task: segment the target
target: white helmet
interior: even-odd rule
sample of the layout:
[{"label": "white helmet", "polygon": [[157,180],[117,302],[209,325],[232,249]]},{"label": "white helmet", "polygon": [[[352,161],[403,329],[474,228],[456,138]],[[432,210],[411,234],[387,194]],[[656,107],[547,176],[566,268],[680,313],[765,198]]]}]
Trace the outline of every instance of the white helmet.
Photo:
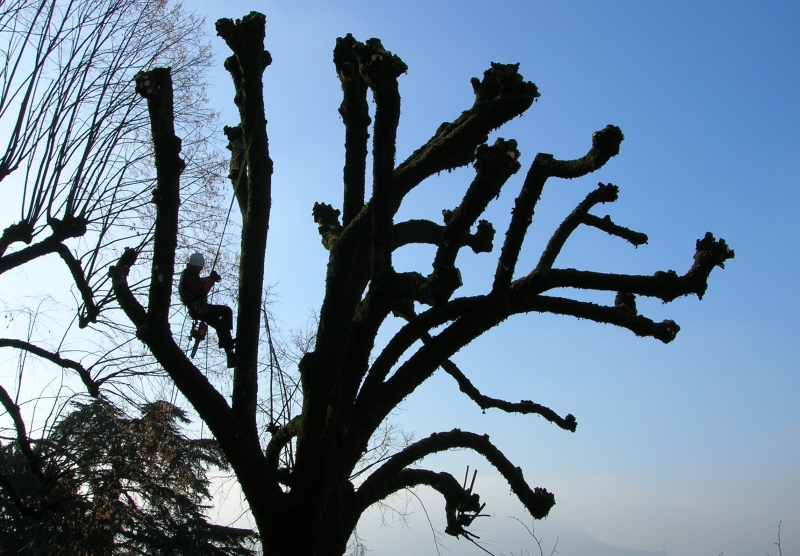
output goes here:
[{"label": "white helmet", "polygon": [[205,264],[204,256],[200,252],[195,252],[190,256],[189,260],[189,264],[191,265],[200,267],[202,269]]}]

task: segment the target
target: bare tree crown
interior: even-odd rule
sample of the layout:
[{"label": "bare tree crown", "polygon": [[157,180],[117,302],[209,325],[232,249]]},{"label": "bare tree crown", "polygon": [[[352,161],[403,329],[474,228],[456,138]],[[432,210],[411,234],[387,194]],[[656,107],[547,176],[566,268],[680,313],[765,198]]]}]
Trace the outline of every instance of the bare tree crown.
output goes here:
[{"label": "bare tree crown", "polygon": [[[192,163],[183,159],[181,139],[176,135],[172,74],[168,68],[147,68],[137,74],[135,89],[147,101],[157,180],[152,198],[155,214],[149,276],[143,289],[133,290],[128,280],[139,259],[139,250],[127,248],[108,271],[115,299],[135,328],[137,336],[210,429],[239,480],[258,526],[265,554],[341,554],[362,512],[399,490],[428,485],[444,497],[448,534],[472,538],[468,528],[484,507],[471,487],[448,473],[419,468],[419,462],[428,455],[457,448],[473,450],[489,460],[534,518],[544,518],[556,501],[552,492],[528,484],[522,473],[487,436],[454,429],[413,442],[366,468],[362,465],[372,440],[393,410],[441,367],[480,408],[539,415],[568,431],[576,431],[577,420],[531,400],[505,401],[480,392],[452,359],[458,351],[511,316],[523,313],[553,313],[614,325],[668,343],[680,330],[674,321],[655,322],[637,311],[638,295],[669,301],[692,293],[702,299],[711,270],[735,255],[726,244],[709,233],[697,241],[694,260],[683,275],[671,270],[647,276],[591,272],[556,266],[560,252],[575,230],[584,225],[639,246],[648,236],[592,213],[597,205],[617,201],[618,186],[600,183],[554,231],[534,268],[519,268],[520,253],[545,185],[554,178],[575,179],[596,171],[618,154],[624,133],[612,124],[590,135],[585,155],[566,161],[545,153],[537,154],[521,179],[520,149],[513,139],[488,140],[492,132],[529,109],[539,96],[537,86],[522,77],[518,64],[492,63],[482,77],[471,79],[475,102],[452,121],[441,124],[428,141],[399,164],[395,158],[401,98],[397,81],[408,67],[376,38],[360,42],[350,35],[337,39],[332,59],[344,94],[339,111],[346,130],[341,209],[320,202],[310,209],[328,255],[324,297],[312,345],[298,363],[301,411],[292,417],[286,412],[266,427],[259,425],[259,381],[263,343],[264,268],[271,207],[272,170],[265,116],[262,75],[273,59],[264,48],[266,17],[254,11],[241,19],[217,21],[217,33],[232,51],[224,64],[232,78],[240,121],[225,129],[231,151],[230,176],[241,219],[240,251],[235,332],[237,359],[229,395],[220,391],[185,354],[169,325],[180,223],[182,178]],[[442,222],[420,219],[395,221],[399,209],[411,190],[437,173],[470,165],[475,173],[457,207],[442,207]],[[456,263],[464,247],[476,253],[497,252],[492,286],[481,295],[457,296],[463,280]],[[394,251],[411,243],[435,246],[430,272],[398,272],[393,265]],[[494,223],[480,218],[504,186],[519,188],[511,217],[496,248]],[[576,289],[610,292],[615,301],[604,305],[576,300],[552,291]],[[384,346],[375,344],[379,329],[388,318],[402,318],[403,326]],[[369,92],[376,108],[370,115]]]}]

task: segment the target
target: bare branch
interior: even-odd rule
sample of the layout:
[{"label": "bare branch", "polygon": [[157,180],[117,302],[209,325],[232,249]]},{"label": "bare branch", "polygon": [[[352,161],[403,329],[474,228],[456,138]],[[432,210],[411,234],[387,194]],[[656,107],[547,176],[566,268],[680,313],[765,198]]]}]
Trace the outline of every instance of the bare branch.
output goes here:
[{"label": "bare branch", "polygon": [[572,178],[583,176],[600,168],[612,157],[618,154],[620,144],[624,137],[619,127],[609,125],[592,135],[592,147],[583,158],[567,161],[556,160],[552,155],[540,153],[536,156],[526,177],[512,213],[512,218],[506,233],[506,238],[498,262],[492,290],[495,294],[505,295],[511,282],[524,238],[533,219],[535,206],[541,195],[545,183],[549,177]]},{"label": "bare branch", "polygon": [[515,494],[535,518],[540,519],[546,516],[555,503],[554,496],[542,488],[531,489],[525,481],[520,468],[514,466],[489,440],[489,437],[454,429],[448,432],[435,433],[427,438],[412,444],[391,458],[370,476],[357,491],[358,505],[365,508],[388,495],[385,485],[389,482],[396,481],[399,474],[408,466],[431,454],[457,448],[469,448],[483,455],[504,477]]},{"label": "bare branch", "polygon": [[565,269],[535,270],[529,275],[514,282],[513,287],[518,294],[529,295],[546,291],[550,289],[567,287],[583,289],[624,292],[658,298],[666,303],[685,295],[696,294],[701,300],[706,290],[709,276],[715,265],[724,268],[725,261],[734,257],[734,252],[729,249],[724,239],[717,240],[708,232],[703,239],[697,241],[694,262],[689,270],[682,276],[671,270],[666,272],[660,271],[651,276],[624,275]]},{"label": "bare branch", "polygon": [[657,323],[641,315],[637,315],[624,307],[610,307],[569,299],[539,295],[531,297],[517,296],[513,287],[509,302],[515,314],[530,312],[549,313],[559,315],[564,315],[591,320],[595,322],[615,325],[629,330],[638,336],[655,338],[667,344],[673,340],[681,328],[673,321],[667,320]]},{"label": "bare branch", "polygon": [[343,99],[339,111],[346,129],[345,144],[345,161],[343,173],[344,189],[343,213],[344,226],[348,225],[364,206],[365,194],[366,165],[368,133],[368,128],[371,122],[367,100],[367,85],[359,70],[359,62],[353,49],[358,44],[353,35],[349,34],[342,38],[337,38],[333,58],[343,91]]},{"label": "bare branch", "polygon": [[418,340],[422,340],[430,330],[447,322],[455,320],[463,316],[484,314],[492,310],[492,301],[483,295],[471,298],[459,298],[451,301],[441,307],[434,307],[414,317],[395,334],[375,360],[371,367],[363,384],[357,405],[368,404],[370,400],[378,396],[378,390],[382,388],[383,382],[393,367],[407,350]]},{"label": "bare branch", "polygon": [[153,202],[156,206],[156,212],[152,264],[147,313],[147,326],[154,331],[167,329],[172,290],[172,283],[178,228],[178,211],[180,204],[180,176],[186,165],[180,157],[181,141],[175,134],[172,80],[169,68],[154,68],[145,72],[138,73],[135,78],[137,92],[146,99],[150,118],[157,177],[157,186],[153,193]]},{"label": "bare branch", "polygon": [[302,420],[301,416],[295,416],[285,425],[279,429],[273,434],[265,451],[265,455],[268,463],[273,469],[278,469],[280,453],[283,449],[293,438],[297,436],[299,426]]},{"label": "bare branch", "polygon": [[537,87],[531,82],[526,82],[518,72],[519,64],[500,64],[492,63],[491,68],[485,71],[482,81],[474,77],[471,82],[476,98],[472,108],[464,112],[452,123],[444,122],[429,141],[396,168],[394,179],[395,195],[395,205],[398,206],[407,193],[425,179],[438,172],[457,168],[469,164],[474,159],[476,146],[486,142],[490,132],[526,111],[539,96]]},{"label": "bare branch", "polygon": [[433,263],[433,270],[424,288],[428,290],[422,297],[429,299],[428,304],[439,305],[447,301],[455,290],[462,285],[460,273],[454,266],[457,255],[472,225],[485,210],[492,198],[498,197],[501,188],[508,178],[519,170],[520,166],[518,161],[520,154],[515,140],[506,141],[499,137],[493,146],[481,145],[476,151],[476,160],[474,165],[477,175],[467,190],[461,203],[454,211],[446,214],[446,222]]},{"label": "bare branch", "polygon": [[82,218],[73,218],[62,220],[51,218],[49,223],[53,233],[46,238],[24,248],[9,254],[0,256],[0,274],[29,262],[35,259],[52,253],[59,252],[61,244],[65,239],[83,236],[87,231],[87,222]]},{"label": "bare branch", "polygon": [[634,231],[616,224],[612,222],[609,214],[602,218],[590,214],[586,214],[583,219],[583,224],[594,227],[611,235],[619,237],[627,241],[636,247],[648,243],[648,236],[643,233]]},{"label": "bare branch", "polygon": [[[411,244],[424,244],[439,245],[445,227],[428,220],[415,219],[395,224],[393,230],[393,250]],[[469,246],[475,254],[492,252],[495,230],[487,220],[479,220],[475,234],[466,234],[462,239],[462,244],[455,243],[457,247]],[[449,211],[442,211],[449,214]]]},{"label": "bare branch", "polygon": [[636,246],[647,242],[647,236],[615,225],[608,216],[604,219],[588,214],[589,210],[599,203],[614,202],[618,197],[618,187],[612,184],[606,184],[599,183],[598,188],[589,194],[562,223],[554,233],[547,245],[536,268],[541,269],[551,268],[561,250],[569,237],[580,224],[587,224],[603,230],[610,234],[625,238]]},{"label": "bare branch", "polygon": [[548,407],[526,400],[516,403],[489,397],[482,394],[452,361],[448,360],[442,364],[442,368],[458,382],[460,390],[469,396],[482,409],[497,408],[510,413],[533,414],[538,414],[561,428],[575,433],[577,422],[574,416],[569,413],[564,419]]},{"label": "bare branch", "polygon": [[[373,279],[391,272],[391,238],[393,211],[392,206],[392,180],[395,166],[396,136],[400,113],[400,97],[398,89],[397,78],[407,71],[407,67],[398,56],[386,50],[378,39],[372,38],[363,43],[356,42],[352,48],[358,61],[360,74],[373,93],[376,105],[375,122],[373,133],[373,190],[370,202],[372,217],[372,265],[371,276]],[[361,156],[358,149],[353,156]]]},{"label": "bare branch", "polygon": [[33,474],[37,477],[40,482],[44,481],[45,477],[40,456],[33,449],[28,438],[24,421],[23,421],[19,407],[14,402],[3,387],[0,385],[0,402],[13,420],[17,436],[17,442],[22,453],[25,457],[28,464]]},{"label": "bare branch", "polygon": [[269,152],[263,93],[263,73],[272,61],[271,55],[264,49],[265,29],[265,15],[252,12],[239,20],[221,19],[216,22],[217,33],[226,43],[234,54],[226,60],[225,65],[232,77],[236,91],[235,102],[239,110],[242,133],[246,145],[245,160],[248,173],[247,192],[247,212],[242,215],[241,247],[236,338],[237,367],[234,374],[232,404],[235,415],[245,428],[248,441],[257,447],[259,442],[256,415],[258,404],[258,368],[259,332],[261,321],[261,302],[263,294],[264,264],[271,208],[271,181],[273,165]]},{"label": "bare branch", "polygon": [[50,352],[29,342],[16,339],[0,338],[0,347],[10,347],[26,351],[49,361],[63,368],[71,369],[77,372],[90,395],[95,398],[99,396],[99,383],[94,380],[89,371],[80,363],[70,359],[63,358],[57,353]]},{"label": "bare branch", "polygon": [[29,245],[33,239],[33,227],[31,223],[24,220],[10,225],[4,229],[2,235],[0,235],[0,260],[1,260],[7,248],[12,244],[17,242],[21,242]]},{"label": "bare branch", "polygon": [[88,282],[81,263],[74,256],[69,248],[61,242],[56,246],[56,251],[70,270],[74,282],[80,293],[84,306],[84,313],[79,316],[79,324],[80,328],[85,328],[90,323],[96,323],[100,310],[94,301],[94,293]]}]

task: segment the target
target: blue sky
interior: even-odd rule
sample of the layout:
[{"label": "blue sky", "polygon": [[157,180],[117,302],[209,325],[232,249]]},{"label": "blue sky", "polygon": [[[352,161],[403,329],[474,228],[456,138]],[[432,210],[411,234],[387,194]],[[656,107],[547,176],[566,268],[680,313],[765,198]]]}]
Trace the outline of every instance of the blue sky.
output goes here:
[{"label": "blue sky", "polygon": [[[480,412],[447,376],[436,377],[406,401],[396,420],[419,437],[455,426],[487,434],[523,469],[531,484],[554,490],[558,505],[538,530],[551,540],[560,535],[560,554],[579,554],[575,527],[612,546],[655,551],[666,545],[669,555],[772,553],[779,519],[785,552],[800,550],[800,468],[798,238],[800,126],[800,5],[796,2],[522,2],[518,1],[290,2],[232,0],[225,2],[188,2],[189,7],[207,13],[209,28],[218,17],[240,17],[253,9],[267,14],[267,46],[275,60],[264,76],[270,143],[275,166],[273,216],[268,249],[268,281],[280,283],[277,312],[286,326],[300,326],[321,301],[326,256],[309,213],[315,201],[340,204],[344,130],[338,115],[340,89],[331,60],[335,38],[351,32],[360,40],[377,36],[410,67],[399,83],[403,97],[398,162],[429,138],[440,123],[454,118],[473,103],[469,78],[481,75],[491,62],[520,63],[520,72],[538,85],[542,98],[525,114],[493,135],[518,140],[524,169],[538,151],[569,159],[586,153],[592,132],[613,123],[626,133],[620,154],[595,174],[580,180],[548,183],[518,268],[530,270],[553,228],[600,181],[620,185],[620,200],[594,212],[649,235],[650,243],[637,249],[594,230],[580,230],[566,247],[559,265],[585,269],[649,274],[657,270],[685,271],[691,265],[695,241],[708,231],[726,239],[737,253],[726,270],[713,272],[705,299],[687,298],[668,304],[640,299],[639,310],[654,319],[673,318],[683,327],[676,341],[667,346],[611,327],[550,316],[517,317],[473,344],[454,359],[488,395],[533,400],[578,417],[578,432],[570,435],[537,418]],[[533,548],[520,526],[505,516],[525,517],[486,462],[460,452],[425,461],[428,466],[461,474],[465,466],[477,467],[493,518],[480,526],[494,553]],[[358,530],[376,554],[436,554],[424,512],[416,511],[407,526],[378,529],[375,514],[364,519]],[[457,204],[473,170],[467,169],[423,183],[408,199],[399,217],[433,218]],[[459,259],[468,292],[483,292],[494,271],[493,256],[465,254]],[[487,213],[501,237],[523,173],[511,179]],[[221,69],[214,77],[213,100],[227,125],[235,121],[228,76]],[[401,269],[429,270],[432,252],[421,249],[398,253],[396,264]],[[436,527],[443,530],[441,502],[421,492]],[[481,553],[463,542],[444,541],[455,553]],[[225,44],[215,38],[220,57],[227,55]]]},{"label": "blue sky", "polygon": [[[622,330],[564,317],[533,315],[513,318],[453,358],[484,394],[513,400],[530,399],[578,418],[578,432],[570,435],[539,418],[480,411],[447,375],[435,376],[406,401],[394,419],[418,438],[455,427],[487,434],[523,470],[530,483],[554,491],[558,505],[537,529],[548,549],[558,536],[561,556],[620,556],[614,547],[654,552],[666,547],[669,556],[773,554],[780,520],[784,554],[800,552],[800,294],[800,226],[796,215],[800,209],[800,2],[541,2],[433,1],[423,2],[186,0],[187,7],[206,14],[211,37],[215,19],[260,11],[267,15],[267,47],[275,60],[264,76],[271,153],[275,164],[273,211],[267,258],[267,283],[277,283],[276,314],[286,328],[302,327],[321,303],[327,257],[310,214],[314,202],[341,203],[344,129],[337,111],[342,96],[331,58],[335,39],[351,31],[360,41],[377,36],[410,67],[399,83],[403,100],[398,142],[398,163],[429,138],[442,121],[451,121],[473,103],[469,78],[481,75],[491,62],[520,63],[520,73],[537,84],[542,98],[526,113],[491,136],[517,139],[524,171],[513,177],[485,214],[502,236],[524,173],[538,151],[566,159],[585,154],[593,132],[611,123],[621,127],[626,137],[619,154],[600,171],[580,180],[548,182],[517,268],[530,271],[554,228],[599,181],[620,186],[620,199],[593,212],[650,236],[649,244],[637,248],[592,229],[578,229],[558,260],[561,267],[643,274],[670,269],[683,272],[691,265],[695,241],[708,231],[726,239],[737,254],[724,270],[714,270],[705,299],[685,298],[669,304],[639,299],[639,311],[655,320],[674,318],[683,329],[670,346]],[[496,472],[479,456],[462,451],[424,460],[424,466],[461,476],[466,465],[479,470],[477,488],[494,518],[476,521],[478,533],[496,555],[536,548],[521,526],[508,515],[529,521]],[[443,502],[422,489],[406,524],[393,513],[372,511],[357,529],[374,555],[437,554],[421,500],[437,530],[444,530]],[[425,182],[409,196],[398,217],[439,219],[442,208],[455,208],[474,172],[467,168]],[[228,52],[221,39],[212,38],[220,62],[212,77],[211,100],[224,125],[236,123],[232,86],[221,62]],[[494,255],[465,253],[459,259],[467,294],[485,292],[494,272]],[[397,269],[429,272],[433,250],[408,247],[395,255]],[[47,277],[46,267],[27,267],[0,283],[5,291],[21,291],[31,277]],[[482,554],[478,548],[445,537],[445,547],[457,554]],[[614,294],[575,296],[609,304]],[[17,206],[10,190],[1,210]],[[230,498],[226,517],[236,510],[235,496]]]}]

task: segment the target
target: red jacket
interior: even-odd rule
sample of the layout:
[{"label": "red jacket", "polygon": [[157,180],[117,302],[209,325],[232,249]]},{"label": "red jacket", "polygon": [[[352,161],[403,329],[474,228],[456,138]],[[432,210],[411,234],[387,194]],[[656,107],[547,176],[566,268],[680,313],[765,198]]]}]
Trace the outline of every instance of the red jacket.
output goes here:
[{"label": "red jacket", "polygon": [[207,294],[212,288],[215,282],[209,277],[200,277],[199,272],[187,267],[181,274],[179,279],[178,290],[182,303],[188,307],[190,311],[190,317],[194,313],[201,316],[207,310]]}]

